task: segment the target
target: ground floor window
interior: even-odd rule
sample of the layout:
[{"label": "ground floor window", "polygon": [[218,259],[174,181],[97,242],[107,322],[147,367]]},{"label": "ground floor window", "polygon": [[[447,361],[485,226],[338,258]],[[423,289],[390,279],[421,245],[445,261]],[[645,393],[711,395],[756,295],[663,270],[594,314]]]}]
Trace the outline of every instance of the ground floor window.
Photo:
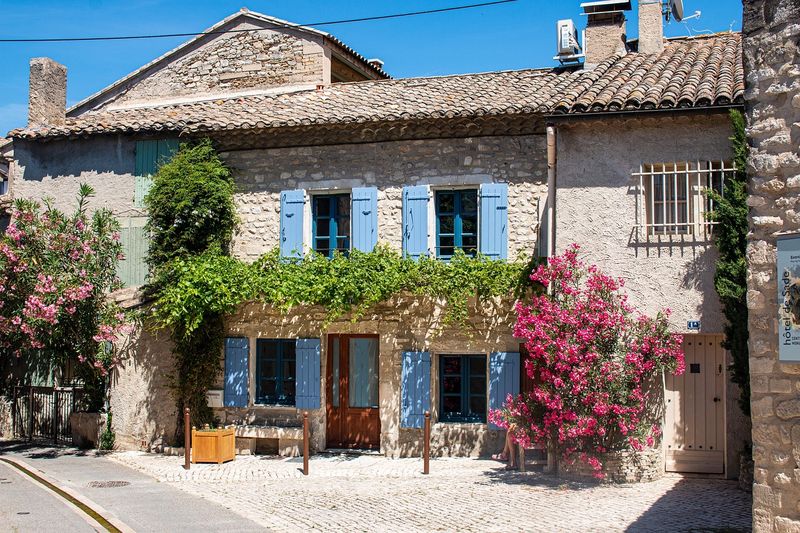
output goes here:
[{"label": "ground floor window", "polygon": [[486,370],[486,355],[441,355],[439,369],[440,385],[440,420],[447,422],[486,422],[487,393]]},{"label": "ground floor window", "polygon": [[296,344],[296,339],[258,339],[257,344],[256,383],[256,404],[295,405],[296,358],[295,354]]}]

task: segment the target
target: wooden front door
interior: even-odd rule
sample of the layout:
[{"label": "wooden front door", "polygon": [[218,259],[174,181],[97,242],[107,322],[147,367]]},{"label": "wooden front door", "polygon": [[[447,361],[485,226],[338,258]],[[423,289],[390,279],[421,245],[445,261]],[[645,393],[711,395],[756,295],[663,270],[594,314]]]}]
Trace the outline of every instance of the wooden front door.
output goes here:
[{"label": "wooden front door", "polygon": [[327,355],[326,398],[327,425],[326,432],[327,448],[380,449],[380,428],[378,390],[379,338],[373,335],[329,335]]},{"label": "wooden front door", "polygon": [[664,445],[666,457],[666,470],[671,472],[724,473],[724,443],[725,421],[724,409],[725,353],[721,345],[722,335],[694,335],[684,335],[684,349],[686,369],[682,376],[666,376],[666,416],[664,432]]}]

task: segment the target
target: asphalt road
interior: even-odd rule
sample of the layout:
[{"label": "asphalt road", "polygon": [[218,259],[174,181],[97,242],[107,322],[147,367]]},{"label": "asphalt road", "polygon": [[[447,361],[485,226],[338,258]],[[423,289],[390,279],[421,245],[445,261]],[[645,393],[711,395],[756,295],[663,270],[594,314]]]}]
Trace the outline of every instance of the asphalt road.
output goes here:
[{"label": "asphalt road", "polygon": [[8,464],[0,462],[0,532],[63,532],[67,533],[80,532],[91,532],[96,531],[63,500]]}]

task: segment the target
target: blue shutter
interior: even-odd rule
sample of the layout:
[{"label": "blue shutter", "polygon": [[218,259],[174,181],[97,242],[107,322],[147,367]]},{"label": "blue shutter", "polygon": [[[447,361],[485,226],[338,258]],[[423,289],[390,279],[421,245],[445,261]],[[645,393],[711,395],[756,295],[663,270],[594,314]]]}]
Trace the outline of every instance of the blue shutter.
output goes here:
[{"label": "blue shutter", "polygon": [[352,193],[352,247],[363,252],[371,252],[377,243],[377,229],[378,225],[377,214],[377,188],[373,187],[368,187],[364,188],[353,188]]},{"label": "blue shutter", "polygon": [[404,256],[415,259],[428,254],[428,207],[429,195],[427,186],[405,186],[402,195],[403,250]]},{"label": "blue shutter", "polygon": [[249,343],[247,338],[229,338],[225,338],[225,375],[224,406],[229,407],[247,407],[248,403],[249,371]]},{"label": "blue shutter", "polygon": [[508,253],[508,230],[507,226],[508,192],[508,185],[503,183],[483,184],[480,189],[480,220],[479,249],[480,253],[492,259],[507,259]]},{"label": "blue shutter", "polygon": [[315,338],[304,339],[299,337],[296,341],[296,408],[301,409],[320,409],[320,390],[321,386],[320,373],[321,362],[320,357],[320,340]]},{"label": "blue shutter", "polygon": [[[516,352],[496,352],[489,355],[489,409],[494,410],[502,408],[508,395],[516,396],[519,392],[520,388],[520,353]],[[500,429],[493,424],[489,424],[490,429]]]},{"label": "blue shutter", "polygon": [[424,423],[424,412],[430,410],[431,383],[431,356],[429,352],[418,352],[403,352],[402,369],[401,400],[401,427],[412,428],[422,428]]},{"label": "blue shutter", "polygon": [[301,189],[286,191],[281,192],[280,235],[280,252],[282,257],[292,257],[299,258],[303,256],[303,216],[305,201],[305,191]]},{"label": "blue shutter", "polygon": [[153,181],[152,177],[157,171],[162,164],[170,160],[179,147],[179,143],[178,139],[164,139],[160,140],[136,141],[135,168],[135,185],[134,206],[139,207],[145,207],[144,202],[144,198],[151,188]]}]

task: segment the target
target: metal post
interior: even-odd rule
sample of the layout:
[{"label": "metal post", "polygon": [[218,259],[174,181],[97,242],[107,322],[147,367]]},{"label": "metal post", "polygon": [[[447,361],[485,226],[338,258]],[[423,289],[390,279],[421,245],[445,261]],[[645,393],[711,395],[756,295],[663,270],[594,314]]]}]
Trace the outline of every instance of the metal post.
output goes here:
[{"label": "metal post", "polygon": [[54,444],[58,444],[58,423],[60,415],[59,410],[59,398],[57,389],[54,386],[53,393],[53,438]]},{"label": "metal post", "polygon": [[13,389],[12,414],[12,436],[16,437],[18,433],[17,423],[18,409],[17,403],[18,391],[18,387],[14,385]]},{"label": "metal post", "polygon": [[28,403],[28,441],[32,441],[33,425],[33,397],[34,393],[33,386],[29,386]]},{"label": "metal post", "polygon": [[309,473],[309,455],[310,451],[309,436],[308,411],[304,411],[303,414],[303,475],[307,476]]},{"label": "metal post", "polygon": [[424,431],[423,454],[423,474],[429,474],[430,450],[430,435],[431,429],[430,422],[430,412],[425,410],[424,417]]},{"label": "metal post", "polygon": [[190,469],[191,438],[190,413],[190,408],[185,406],[184,411],[184,447],[185,451],[184,456],[185,461],[184,466],[186,470]]}]

